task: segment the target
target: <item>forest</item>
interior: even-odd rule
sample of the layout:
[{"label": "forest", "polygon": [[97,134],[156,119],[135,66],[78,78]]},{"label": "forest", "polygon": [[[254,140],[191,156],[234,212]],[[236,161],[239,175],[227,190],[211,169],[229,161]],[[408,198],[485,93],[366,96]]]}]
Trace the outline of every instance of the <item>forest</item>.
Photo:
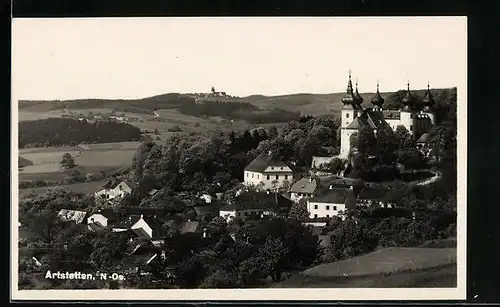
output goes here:
[{"label": "forest", "polygon": [[49,118],[45,119],[19,122],[19,148],[36,147],[42,147],[72,145],[71,146],[83,143],[101,143],[131,141],[139,141],[141,137],[141,132],[139,128],[129,124],[104,121],[98,121],[94,123],[67,118]]}]

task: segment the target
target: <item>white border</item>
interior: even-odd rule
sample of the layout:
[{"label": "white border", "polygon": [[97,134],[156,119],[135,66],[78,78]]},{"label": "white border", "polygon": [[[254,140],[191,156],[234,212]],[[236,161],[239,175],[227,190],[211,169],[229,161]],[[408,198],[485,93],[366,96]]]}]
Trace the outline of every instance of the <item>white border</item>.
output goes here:
[{"label": "white border", "polygon": [[[466,205],[467,193],[467,66],[467,51],[464,47],[463,61],[463,82],[457,85],[457,159],[458,163],[457,168],[457,288],[417,288],[413,289],[399,288],[343,288],[271,289],[169,290],[18,290],[18,252],[17,248],[18,236],[18,144],[18,112],[15,88],[12,85],[11,122],[11,214],[11,300],[75,301],[98,300],[126,301],[135,300],[141,301],[170,300],[190,301],[199,300],[278,300],[282,301],[315,300],[333,301],[348,300],[436,300],[440,299],[453,300],[461,300],[466,299],[466,286],[467,256],[466,241],[467,209]],[[467,34],[467,17],[455,17],[464,20],[464,30]]]}]

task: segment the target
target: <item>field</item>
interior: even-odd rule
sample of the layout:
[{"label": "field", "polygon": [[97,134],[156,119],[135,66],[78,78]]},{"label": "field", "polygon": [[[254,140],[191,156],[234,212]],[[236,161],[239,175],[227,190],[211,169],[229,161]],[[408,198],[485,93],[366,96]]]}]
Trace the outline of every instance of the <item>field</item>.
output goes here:
[{"label": "field", "polygon": [[19,190],[19,198],[23,198],[28,196],[32,194],[39,195],[44,194],[49,191],[60,188],[70,191],[78,193],[83,193],[88,194],[93,193],[99,190],[106,182],[106,180],[102,181],[98,181],[85,183],[80,183],[68,185],[45,187],[36,188],[22,189]]},{"label": "field", "polygon": [[138,142],[122,142],[120,143],[86,144],[75,147],[55,147],[19,149],[19,156],[32,162],[34,165],[28,165],[22,168],[19,172],[19,180],[63,180],[72,170],[61,171],[60,162],[64,153],[70,153],[74,159],[76,166],[74,169],[84,173],[96,173],[101,170],[106,171],[131,166],[134,155],[140,143]]},{"label": "field", "polygon": [[304,271],[274,286],[275,287],[381,287],[429,286],[429,283],[438,286],[453,287],[456,283],[456,248],[387,248],[361,256],[337,262],[320,265]]}]

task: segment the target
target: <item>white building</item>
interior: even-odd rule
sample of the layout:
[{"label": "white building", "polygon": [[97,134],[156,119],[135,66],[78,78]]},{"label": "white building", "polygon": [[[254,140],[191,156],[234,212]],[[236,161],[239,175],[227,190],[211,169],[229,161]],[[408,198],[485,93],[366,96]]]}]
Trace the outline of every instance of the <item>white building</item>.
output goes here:
[{"label": "white building", "polygon": [[124,181],[109,181],[102,187],[104,188],[94,193],[96,198],[100,197],[109,200],[113,199],[117,197],[123,197],[127,194],[130,194],[132,191],[131,187]]},{"label": "white building", "polygon": [[347,189],[331,188],[322,191],[317,195],[308,200],[307,207],[309,214],[310,219],[324,218],[328,218],[345,214],[347,210],[356,208],[356,197],[352,189]]},{"label": "white building", "polygon": [[87,218],[87,222],[89,230],[95,231],[103,229],[107,227],[108,223],[108,218],[103,215],[99,213],[95,214],[93,214],[89,217]]},{"label": "white building", "polygon": [[435,123],[435,116],[433,108],[435,104],[431,94],[429,86],[425,95],[422,101],[423,108],[417,105],[417,101],[411,93],[409,83],[405,97],[401,100],[402,108],[398,110],[383,110],[384,100],[380,94],[378,83],[377,86],[377,92],[371,101],[373,107],[364,109],[361,105],[364,101],[358,91],[357,84],[354,92],[350,73],[347,90],[347,95],[342,98],[343,107],[341,111],[341,137],[340,158],[347,158],[351,147],[351,136],[356,133],[362,128],[368,127],[373,131],[376,136],[377,129],[390,128],[395,131],[399,125],[406,128],[410,134],[414,135],[418,138],[422,134],[429,131]]},{"label": "white building", "polygon": [[295,202],[299,202],[302,198],[308,199],[312,197],[317,187],[317,183],[316,179],[310,178],[302,178],[293,184],[290,190],[290,199]]},{"label": "white building", "polygon": [[267,215],[276,215],[287,212],[290,208],[292,204],[292,201],[279,193],[267,191],[260,191],[258,192],[245,192],[237,196],[233,202],[225,206],[220,209],[219,215],[229,221],[233,218],[237,217],[245,219],[251,217],[259,217]]},{"label": "white building", "polygon": [[250,186],[258,186],[264,190],[271,189],[280,188],[284,186],[286,181],[290,185],[293,181],[293,171],[287,164],[276,158],[270,153],[266,154],[268,155],[262,154],[255,158],[251,163],[247,165],[244,171],[244,184]]},{"label": "white building", "polygon": [[113,232],[118,232],[131,231],[139,237],[144,237],[149,239],[153,239],[161,237],[161,229],[163,223],[154,216],[146,216],[142,215],[132,215],[113,228]]}]

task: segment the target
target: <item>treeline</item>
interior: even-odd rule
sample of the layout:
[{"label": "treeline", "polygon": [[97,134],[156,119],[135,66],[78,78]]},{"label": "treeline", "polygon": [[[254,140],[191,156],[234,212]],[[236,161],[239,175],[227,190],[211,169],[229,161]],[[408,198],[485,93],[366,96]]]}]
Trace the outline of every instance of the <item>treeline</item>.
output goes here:
[{"label": "treeline", "polygon": [[131,141],[139,141],[141,136],[140,129],[132,125],[125,123],[119,123],[103,121],[93,123],[65,118],[51,118],[31,121],[23,121],[19,123],[19,148],[34,147],[61,146],[68,145],[76,145],[82,143],[101,143]]},{"label": "treeline", "polygon": [[294,112],[286,111],[281,109],[263,110],[247,102],[233,102],[211,101],[205,101],[202,103],[196,103],[194,102],[181,104],[178,109],[181,113],[193,116],[202,117],[213,117],[218,116],[230,120],[244,120],[253,124],[259,124],[277,122],[285,122],[300,119],[300,112]]}]

